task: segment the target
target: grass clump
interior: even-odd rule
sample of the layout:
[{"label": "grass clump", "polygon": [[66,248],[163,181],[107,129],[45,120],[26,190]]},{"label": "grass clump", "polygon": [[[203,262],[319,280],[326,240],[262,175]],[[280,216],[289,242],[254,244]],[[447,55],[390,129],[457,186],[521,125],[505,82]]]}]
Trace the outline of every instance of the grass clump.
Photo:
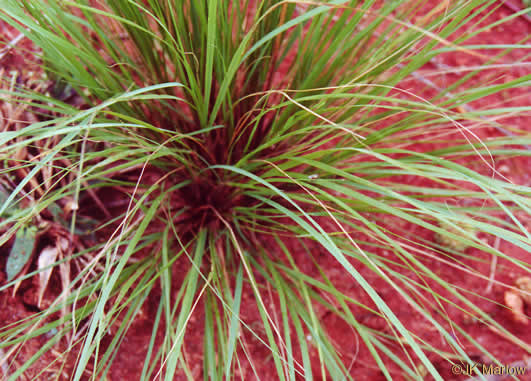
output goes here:
[{"label": "grass clump", "polygon": [[[63,356],[71,356],[71,379],[106,379],[131,326],[155,303],[149,316],[152,333],[139,378],[197,377],[186,343],[202,323],[202,377],[216,379],[259,376],[260,371],[276,379],[354,379],[353,369],[321,320],[329,313],[352,329],[360,345],[385,378],[442,378],[435,359],[472,364],[469,347],[493,363],[499,360],[447,314],[447,308],[457,308],[510,339],[525,352],[530,348],[475,303],[474,291],[463,290],[432,269],[444,252],[430,241],[434,235],[475,250],[470,261],[481,264],[486,253],[529,273],[529,265],[487,243],[499,235],[513,246],[529,251],[530,237],[517,212],[529,213],[529,188],[508,182],[497,174],[492,157],[530,155],[522,146],[530,140],[519,136],[481,141],[475,131],[483,126],[499,127],[509,110],[503,107],[461,112],[470,102],[529,83],[529,76],[472,88],[462,79],[430,99],[399,86],[434,57],[452,52],[483,59],[486,67],[515,48],[507,45],[497,57],[484,55],[485,46],[466,44],[481,28],[465,29],[495,1],[455,1],[418,15],[427,2],[399,0],[389,2],[336,0],[327,2],[120,0],[107,1],[5,0],[0,18],[27,36],[42,52],[38,57],[52,87],[48,95],[22,88],[2,91],[36,111],[39,121],[3,130],[1,137],[2,174],[10,186],[1,212],[14,201],[25,204],[15,213],[2,215],[2,245],[11,243],[16,231],[40,219],[55,227],[43,236],[47,243],[58,244],[60,237],[68,237],[70,247],[47,266],[23,273],[1,288],[6,289],[51,268],[61,280],[56,300],[31,317],[1,329],[2,347],[13,363],[22,344],[53,330],[54,334],[26,364],[9,368],[9,379],[16,379],[53,348],[63,348]],[[380,295],[382,286],[393,291],[395,297],[441,335],[435,344],[400,317],[394,305]],[[252,339],[266,350],[271,369],[257,369],[248,347]],[[385,330],[372,329],[358,318],[367,314],[384,322]],[[78,107],[59,95],[67,89],[80,99]],[[475,157],[485,174],[478,173],[463,164]],[[336,282],[327,269],[339,265],[343,282]],[[460,261],[455,266],[469,276],[481,275]],[[343,280],[347,279],[361,297],[356,300]],[[465,225],[485,239],[461,230]],[[435,140],[441,145],[436,150],[428,147]],[[481,73],[482,66],[471,70],[471,75]]]}]

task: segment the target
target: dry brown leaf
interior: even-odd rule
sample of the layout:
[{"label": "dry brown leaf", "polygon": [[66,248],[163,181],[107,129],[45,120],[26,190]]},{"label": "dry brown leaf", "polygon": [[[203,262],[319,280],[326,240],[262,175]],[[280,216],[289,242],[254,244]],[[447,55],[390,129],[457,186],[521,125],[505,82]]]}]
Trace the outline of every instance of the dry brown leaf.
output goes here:
[{"label": "dry brown leaf", "polygon": [[77,211],[79,208],[79,206],[74,199],[69,197],[65,197],[66,201],[66,203],[63,209],[64,214],[68,216],[73,211]]},{"label": "dry brown leaf", "polygon": [[529,320],[524,311],[524,302],[522,298],[518,292],[510,290],[512,291],[506,291],[504,295],[505,304],[511,309],[512,315],[514,320],[519,323],[527,325]]},{"label": "dry brown leaf", "polygon": [[[38,269],[43,271],[39,271],[39,279],[38,302],[38,307],[41,308],[42,299],[53,269],[53,267],[50,267],[56,261],[58,256],[61,251],[65,251],[68,247],[68,241],[61,237],[54,247],[53,246],[49,246],[43,249],[39,255],[38,262]],[[41,270],[47,267],[49,267],[45,270]]]},{"label": "dry brown leaf", "polygon": [[520,295],[526,305],[531,306],[531,277],[521,277],[516,280],[516,284],[519,289],[521,290]]}]

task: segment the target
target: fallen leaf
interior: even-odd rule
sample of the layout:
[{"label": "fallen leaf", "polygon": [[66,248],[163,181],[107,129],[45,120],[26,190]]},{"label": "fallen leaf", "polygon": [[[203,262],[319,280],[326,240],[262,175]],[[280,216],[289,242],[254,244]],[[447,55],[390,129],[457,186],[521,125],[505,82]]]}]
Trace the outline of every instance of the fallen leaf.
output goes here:
[{"label": "fallen leaf", "polygon": [[41,307],[42,299],[47,285],[49,281],[53,268],[52,266],[55,262],[59,254],[60,249],[58,245],[54,246],[56,247],[49,246],[43,249],[39,255],[38,261],[39,279],[38,302],[37,304],[40,309]]},{"label": "fallen leaf", "polygon": [[519,289],[521,290],[520,295],[523,300],[527,305],[531,306],[531,277],[521,277],[516,280],[516,284]]},{"label": "fallen leaf", "polygon": [[67,201],[63,209],[64,214],[67,216],[73,211],[77,211],[79,209],[79,205],[73,199],[69,198],[67,198]]},{"label": "fallen leaf", "polygon": [[10,281],[16,277],[29,261],[35,245],[36,241],[37,229],[33,227],[28,228],[20,228],[16,234],[16,238],[7,260],[6,267],[7,281]]},{"label": "fallen leaf", "polygon": [[504,295],[504,299],[506,304],[511,310],[513,318],[516,322],[521,323],[527,325],[528,323],[528,318],[524,311],[524,302],[519,293],[512,291],[506,291]]},{"label": "fallen leaf", "polygon": [[51,267],[39,273],[39,281],[38,302],[38,306],[40,309],[41,305],[43,296],[53,270],[52,266],[56,260],[59,254],[64,252],[68,249],[69,243],[65,238],[61,238],[56,242],[56,247],[48,247],[42,251],[39,256],[38,265],[39,270],[47,267]]}]

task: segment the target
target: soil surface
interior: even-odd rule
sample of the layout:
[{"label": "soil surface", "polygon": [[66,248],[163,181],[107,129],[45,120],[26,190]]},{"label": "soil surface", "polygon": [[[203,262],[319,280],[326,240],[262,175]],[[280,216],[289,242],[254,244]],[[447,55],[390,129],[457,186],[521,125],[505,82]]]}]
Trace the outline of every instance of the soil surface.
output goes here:
[{"label": "soil surface", "polygon": [[[499,259],[493,283],[488,282],[492,258],[469,247],[459,259],[460,264],[471,267],[478,273],[485,275],[483,279],[457,269],[456,262],[452,257],[444,261],[427,257],[423,260],[437,275],[455,285],[477,295],[473,300],[508,330],[525,342],[531,345],[531,326],[519,323],[504,306],[505,285],[513,285],[520,276],[529,276],[524,270],[505,260]],[[121,347],[108,378],[110,380],[139,379],[150,338],[155,308],[160,296],[157,291],[149,297],[151,301],[134,322]],[[483,58],[456,52],[440,56],[418,71],[416,76],[399,85],[404,89],[428,99],[467,73],[465,68],[481,64]],[[385,379],[358,335],[349,326],[334,315],[316,311],[346,363],[350,365],[355,380],[381,380]],[[458,308],[446,308],[447,316],[506,365],[524,361],[529,355],[499,332],[470,318]],[[379,293],[406,327],[443,351],[451,350],[441,339],[440,333],[418,313],[405,304],[385,282],[361,265],[360,272]],[[15,294],[12,288],[0,292],[0,321],[3,326],[28,317],[39,310],[37,300],[38,280],[34,278],[23,281]],[[470,44],[494,44],[529,43],[531,24],[528,16],[522,15],[507,23],[489,29],[473,38]],[[467,80],[479,83],[502,83],[523,75],[531,74],[531,66],[518,64],[528,57],[529,49],[517,49],[495,62],[506,66],[484,71]],[[58,376],[67,380],[76,358],[76,347],[69,352],[68,358],[61,357],[65,347],[47,354],[25,373],[24,379],[48,380]],[[368,305],[373,304],[335,260],[315,246],[314,259],[325,271],[329,279],[347,295]],[[31,44],[25,38],[16,43],[17,49],[10,50],[0,56],[0,71],[5,75],[17,70],[24,78],[39,69],[34,64]],[[202,379],[202,304],[190,321],[190,329],[185,341],[185,349],[194,379]],[[495,164],[498,171],[513,183],[531,186],[530,158],[495,158]],[[247,336],[248,351],[256,372],[262,380],[275,380],[273,361],[267,350],[255,337]],[[512,133],[531,133],[530,116],[515,113],[501,122],[505,129],[490,127],[473,131],[483,140]],[[529,106],[529,88],[508,90],[470,105],[476,108]],[[17,369],[51,338],[55,332],[50,332],[24,344],[15,360],[9,355],[10,369]],[[436,240],[432,233],[417,227],[395,221],[391,219],[383,222],[394,226],[399,234],[410,234],[430,242]],[[361,310],[353,312],[359,322],[371,328],[391,333],[384,319]],[[491,24],[514,13],[510,5],[483,11],[484,18],[475,20],[482,26]],[[488,241],[507,255],[529,262],[529,254],[500,238]],[[257,309],[248,306],[254,306],[252,291],[246,288],[243,295],[242,314],[244,322],[260,321]],[[453,374],[450,363],[435,355],[429,356],[445,380],[467,380],[467,376]],[[317,270],[305,251],[299,250],[300,255],[296,255],[297,264],[310,275],[317,276]],[[41,305],[51,304],[54,289],[60,290],[59,278],[53,276]],[[1,42],[16,40],[18,32],[0,23]],[[241,374],[245,380],[258,379],[248,363],[242,362]],[[464,346],[469,355],[480,363],[489,364],[490,360],[475,352],[475,347]],[[479,159],[469,163],[470,167],[482,173],[489,173],[490,169]],[[521,223],[531,231],[531,222],[528,215],[516,213]],[[7,246],[0,248],[0,270],[6,265]],[[314,373],[319,381],[318,354],[313,351]],[[399,370],[391,366],[390,371],[396,380],[406,379]],[[395,181],[407,181],[413,184],[424,185],[417,179],[397,179]],[[432,285],[436,291],[451,298],[447,291]],[[0,271],[0,286],[6,283],[4,271]],[[421,148],[438,148],[438,142]],[[531,306],[525,306],[526,315],[531,315]],[[523,379],[531,380],[531,368]],[[510,4],[522,6],[519,1],[513,0]],[[0,352],[0,360],[9,354]],[[496,52],[489,50],[486,54],[493,56]],[[385,256],[391,255],[385,251],[378,254]],[[480,263],[471,257],[484,259]],[[252,327],[260,333],[260,326]],[[400,355],[401,349],[397,347],[396,353]],[[32,116],[24,115],[30,122]],[[185,379],[183,374],[175,379]]]}]

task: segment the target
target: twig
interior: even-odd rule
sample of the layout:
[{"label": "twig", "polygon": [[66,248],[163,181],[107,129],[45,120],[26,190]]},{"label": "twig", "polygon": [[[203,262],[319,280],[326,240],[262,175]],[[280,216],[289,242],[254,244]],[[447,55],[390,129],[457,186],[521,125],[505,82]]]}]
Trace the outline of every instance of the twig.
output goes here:
[{"label": "twig", "polygon": [[[492,259],[491,263],[490,270],[489,282],[485,290],[485,292],[490,293],[492,289],[495,277],[496,270],[498,257],[496,254],[492,254]],[[500,237],[498,235],[495,240],[494,247],[497,250],[499,250],[500,241]]]}]

